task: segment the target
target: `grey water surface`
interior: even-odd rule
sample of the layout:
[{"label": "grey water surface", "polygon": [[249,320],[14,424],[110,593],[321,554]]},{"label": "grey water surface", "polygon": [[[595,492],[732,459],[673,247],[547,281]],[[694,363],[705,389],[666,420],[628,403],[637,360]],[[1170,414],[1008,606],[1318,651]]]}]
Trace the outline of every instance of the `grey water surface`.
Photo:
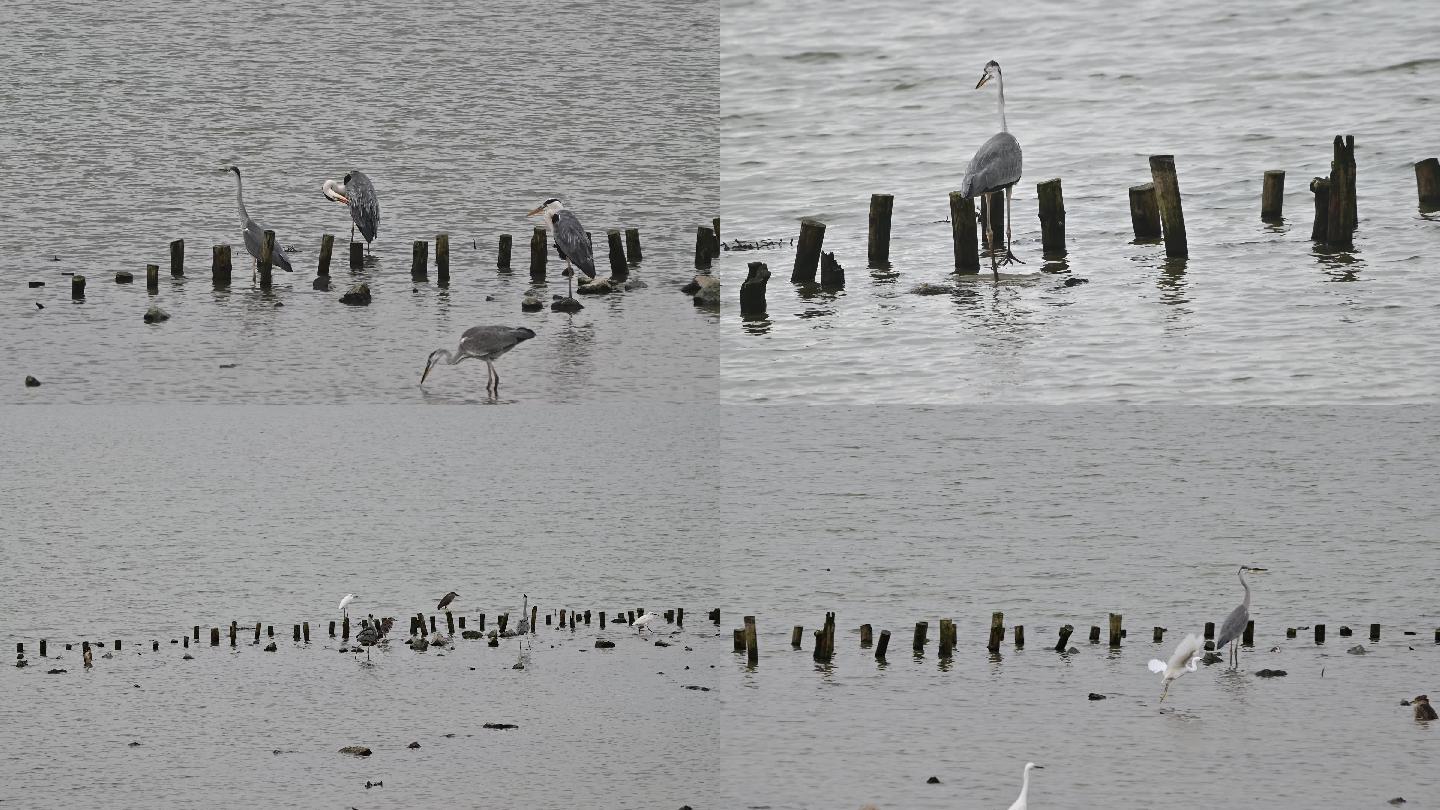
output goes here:
[{"label": "grey water surface", "polygon": [[[1434,400],[1439,290],[1433,282],[1440,218],[1419,209],[1412,163],[1435,154],[1438,21],[1404,2],[1289,1],[1239,9],[1200,3],[1019,2],[999,5],[729,0],[722,15],[722,191],[726,238],[782,240],[779,249],[726,253],[718,268],[729,290],[722,323],[724,399],[951,403],[1199,400],[1228,403]],[[955,278],[947,195],[958,189],[974,150],[999,128],[994,84],[973,88],[991,58],[1003,65],[1009,129],[1023,147],[1025,168],[1013,200],[1015,251],[1025,264],[1006,267],[998,284],[989,274]],[[1126,187],[1149,181],[1148,155],[1175,155],[1190,250],[1188,262],[1167,264],[1160,244],[1133,244]],[[1328,174],[1334,134],[1355,135],[1359,224],[1353,252],[1336,254],[1312,248],[1310,178]],[[795,288],[789,281],[800,217],[826,221],[825,246],[847,270],[844,291]],[[1034,185],[1057,175],[1064,183],[1068,257],[1048,264],[1041,257]],[[874,193],[895,194],[890,267],[874,273],[866,267],[867,211]],[[741,319],[734,292],[751,260],[770,265],[768,318]],[[1268,169],[1286,170],[1285,221],[1271,226],[1259,220],[1261,175]],[[951,286],[939,296],[911,294],[926,283]]]}]

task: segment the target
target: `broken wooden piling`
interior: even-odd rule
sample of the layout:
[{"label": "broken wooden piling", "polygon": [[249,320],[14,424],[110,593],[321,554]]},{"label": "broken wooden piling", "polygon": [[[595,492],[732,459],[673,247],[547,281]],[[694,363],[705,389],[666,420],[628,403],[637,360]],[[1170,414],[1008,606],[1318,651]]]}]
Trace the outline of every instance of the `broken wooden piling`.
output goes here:
[{"label": "broken wooden piling", "polygon": [[712,220],[712,235],[711,252],[712,258],[717,258],[721,255],[720,218],[715,216]]},{"label": "broken wooden piling", "polygon": [[157,294],[159,282],[159,265],[147,264],[146,269],[146,285],[148,294]]},{"label": "broken wooden piling", "polygon": [[955,270],[959,274],[978,274],[980,269],[979,254],[979,246],[976,230],[976,214],[973,198],[966,198],[958,190],[949,193],[949,202],[952,227],[952,236]]},{"label": "broken wooden piling", "polygon": [[1419,202],[1421,208],[1440,207],[1440,159],[1431,157],[1414,164]]},{"label": "broken wooden piling", "polygon": [[916,654],[922,653],[925,645],[928,631],[928,621],[920,621],[915,624],[912,649]]},{"label": "broken wooden piling", "polygon": [[710,227],[697,226],[694,260],[694,268],[702,270],[709,269],[711,265],[713,244],[714,240],[713,231]]},{"label": "broken wooden piling", "polygon": [[1263,176],[1261,211],[1261,220],[1267,222],[1276,222],[1282,220],[1285,176],[1285,170],[1266,170]]},{"label": "broken wooden piling", "polygon": [[[799,625],[795,625],[792,629],[791,644],[793,649],[800,649],[802,644],[803,630],[803,626]],[[818,641],[821,631],[816,630],[817,642],[817,650],[818,648]]]},{"label": "broken wooden piling", "polygon": [[82,275],[77,274],[71,277],[71,299],[77,301],[83,301],[85,297],[86,278]]},{"label": "broken wooden piling", "polygon": [[530,273],[532,280],[543,282],[545,275],[548,245],[548,238],[546,228],[537,225],[533,230],[530,246]]},{"label": "broken wooden piling", "polygon": [[325,277],[329,276],[330,264],[332,259],[334,240],[334,235],[327,233],[322,235],[322,239],[317,266],[317,276],[321,277]]},{"label": "broken wooden piling", "polygon": [[1005,631],[1004,622],[1004,616],[1003,612],[992,612],[992,615],[987,643],[987,650],[992,654],[997,653],[1003,640]]},{"label": "broken wooden piling", "polygon": [[894,195],[884,194],[872,194],[869,211],[867,252],[868,266],[872,268],[884,268],[889,266],[889,245],[891,233],[891,220]]},{"label": "broken wooden piling", "polygon": [[269,290],[272,286],[272,267],[275,250],[275,235],[272,229],[264,232],[258,266],[260,289]]},{"label": "broken wooden piling", "polygon": [[1153,182],[1130,187],[1128,191],[1132,225],[1136,241],[1152,241],[1162,238],[1162,225],[1160,211]]},{"label": "broken wooden piling", "polygon": [[624,249],[622,234],[619,229],[611,229],[607,231],[608,255],[612,280],[623,281],[628,278],[628,261]]},{"label": "broken wooden piling", "polygon": [[170,270],[172,277],[184,277],[184,239],[178,239],[170,242]]},{"label": "broken wooden piling", "polygon": [[1069,639],[1074,629],[1072,625],[1066,624],[1059,629],[1058,640],[1054,650],[1058,652],[1066,652]]},{"label": "broken wooden piling", "polygon": [[428,243],[423,240],[415,240],[412,244],[412,259],[411,272],[412,282],[419,282],[427,280],[428,274]]},{"label": "broken wooden piling", "polygon": [[1328,178],[1317,177],[1312,179],[1309,187],[1314,195],[1314,219],[1312,227],[1311,238],[1313,242],[1324,243],[1328,237],[1328,227],[1330,182]]},{"label": "broken wooden piling", "polygon": [[364,259],[364,243],[352,241],[349,245],[349,250],[348,263],[350,271],[358,271],[363,269]]},{"label": "broken wooden piling", "polygon": [[1065,212],[1061,179],[1055,178],[1037,183],[1038,212],[1042,233],[1042,251],[1044,259],[1061,258],[1066,254],[1065,239]]},{"label": "broken wooden piling", "polygon": [[844,269],[835,258],[833,253],[822,253],[821,262],[820,283],[822,287],[833,288],[843,288],[845,284]]},{"label": "broken wooden piling", "polygon": [[872,646],[872,627],[869,623],[860,625],[860,646],[864,648]]},{"label": "broken wooden piling", "polygon": [[1152,155],[1149,160],[1162,226],[1162,232],[1167,257],[1179,258],[1188,256],[1188,246],[1177,174],[1173,155]]},{"label": "broken wooden piling", "polygon": [[744,619],[744,637],[747,662],[752,667],[758,663],[758,643],[755,616],[746,616]]},{"label": "broken wooden piling", "polygon": [[1024,625],[1016,625],[1013,629],[1012,634],[1014,647],[1017,649],[1023,649],[1025,641],[1024,634]]},{"label": "broken wooden piling", "polygon": [[502,234],[499,238],[497,258],[497,270],[507,271],[511,268],[512,237],[510,234]]},{"label": "broken wooden piling", "polygon": [[1314,641],[1317,645],[1325,643],[1325,624],[1314,624]]},{"label": "broken wooden piling", "polygon": [[1328,194],[1327,224],[1325,241],[1332,248],[1339,250],[1353,249],[1353,232],[1356,226],[1354,142],[1353,136],[1337,136],[1333,140],[1333,154]]},{"label": "broken wooden piling", "polygon": [[642,260],[642,254],[639,231],[638,228],[629,228],[624,231],[625,237],[625,251],[627,258],[630,263],[639,264]]},{"label": "broken wooden piling", "polygon": [[1121,646],[1122,630],[1122,614],[1110,613],[1108,617],[1108,646],[1113,648]]},{"label": "broken wooden piling", "polygon": [[231,247],[227,244],[212,246],[212,284],[215,289],[224,289],[229,287],[231,283],[232,268],[231,261]]},{"label": "broken wooden piling", "polygon": [[440,233],[435,236],[435,265],[437,269],[437,284],[442,288],[449,288],[449,238],[448,233]]},{"label": "broken wooden piling", "polygon": [[886,653],[891,634],[890,630],[882,630],[877,644],[875,650],[875,657],[877,661],[884,661],[886,657]]},{"label": "broken wooden piling", "polygon": [[753,316],[764,315],[766,311],[766,286],[771,274],[766,264],[762,262],[749,262],[748,267],[748,273],[747,277],[740,287],[740,307],[742,316]]},{"label": "broken wooden piling", "polygon": [[817,220],[805,218],[801,220],[801,227],[791,279],[791,283],[802,283],[811,284],[815,282],[826,226]]}]

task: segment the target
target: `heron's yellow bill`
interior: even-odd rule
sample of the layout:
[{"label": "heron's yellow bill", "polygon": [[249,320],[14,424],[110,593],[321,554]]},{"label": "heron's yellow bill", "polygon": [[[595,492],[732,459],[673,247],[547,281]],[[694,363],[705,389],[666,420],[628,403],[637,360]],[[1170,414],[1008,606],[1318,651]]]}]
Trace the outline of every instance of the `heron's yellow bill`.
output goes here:
[{"label": "heron's yellow bill", "polygon": [[976,83],[975,89],[979,89],[991,79],[991,74],[987,72],[983,74],[980,80]]},{"label": "heron's yellow bill", "polygon": [[422,373],[422,377],[419,384],[423,384],[428,376],[429,371],[433,368],[433,364],[427,362],[427,364]]},{"label": "heron's yellow bill", "polygon": [[543,212],[544,208],[543,206],[534,209],[528,212],[527,216],[535,216]]}]

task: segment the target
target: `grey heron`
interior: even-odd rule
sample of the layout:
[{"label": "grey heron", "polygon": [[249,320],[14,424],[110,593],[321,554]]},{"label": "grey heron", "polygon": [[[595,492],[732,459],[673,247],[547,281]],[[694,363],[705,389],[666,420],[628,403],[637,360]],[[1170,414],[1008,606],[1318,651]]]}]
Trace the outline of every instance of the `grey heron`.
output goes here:
[{"label": "grey heron", "polygon": [[538,207],[529,212],[529,216],[543,215],[546,227],[551,234],[559,254],[566,262],[567,288],[568,294],[573,296],[573,276],[571,265],[577,266],[589,279],[595,278],[596,274],[591,245],[583,227],[574,213],[568,210],[558,198],[549,198]]},{"label": "grey heron", "polygon": [[649,624],[659,617],[654,612],[645,612],[634,620],[634,625],[637,630],[637,636],[643,630],[649,629]]},{"label": "grey heron", "polygon": [[448,606],[458,597],[458,593],[451,591],[442,597],[437,605],[437,610],[443,610]]},{"label": "grey heron", "polygon": [[1191,632],[1180,641],[1168,662],[1157,659],[1150,660],[1148,667],[1153,673],[1163,673],[1163,685],[1160,699],[1162,703],[1168,693],[1169,684],[1188,672],[1194,672],[1198,667],[1198,663],[1204,652],[1204,646],[1202,638]]},{"label": "grey heron", "polygon": [[[993,78],[996,82],[1001,131],[989,138],[977,151],[968,166],[960,188],[963,197],[968,198],[983,195],[987,206],[993,205],[993,195],[1003,190],[1006,206],[1006,235],[1005,254],[998,264],[1018,262],[1010,247],[1011,225],[1010,210],[1011,188],[1021,178],[1022,155],[1019,143],[1008,131],[1004,109],[1003,78],[999,64],[992,60],[985,67],[976,89],[981,88]],[[987,241],[991,247],[992,273],[999,278],[989,217],[985,217],[984,227]]]},{"label": "grey heron", "polygon": [[[243,199],[243,184],[240,167],[231,165],[228,170],[234,173],[237,179],[237,206],[243,230],[243,240],[247,251],[255,260],[257,268],[262,252],[265,227],[250,217],[247,212]],[[272,264],[288,272],[292,272],[291,264],[276,245],[271,258]]]},{"label": "grey heron", "polygon": [[1028,790],[1030,782],[1031,771],[1037,769],[1042,769],[1044,767],[1033,762],[1027,762],[1024,767],[1023,776],[1022,788],[1019,795],[1008,810],[1027,810],[1028,806]]},{"label": "grey heron", "polygon": [[437,349],[429,355],[420,383],[423,385],[432,368],[441,362],[453,365],[465,359],[474,358],[483,360],[488,367],[487,392],[498,394],[499,377],[494,368],[493,361],[519,344],[536,336],[534,331],[524,327],[512,327],[500,325],[483,325],[470,328],[463,333],[456,353],[443,349]]},{"label": "grey heron", "polygon": [[1218,651],[1227,644],[1231,644],[1230,661],[1232,667],[1238,667],[1238,650],[1240,638],[1248,623],[1251,593],[1243,575],[1245,571],[1253,570],[1249,566],[1241,565],[1237,573],[1244,590],[1244,597],[1242,603],[1233,610],[1225,620],[1215,641],[1215,646]]},{"label": "grey heron", "polygon": [[530,628],[530,624],[528,600],[528,595],[522,595],[523,599],[521,615],[516,626],[516,631],[521,634],[529,632]]},{"label": "grey heron", "polygon": [[339,604],[338,609],[342,614],[342,616],[348,618],[347,606],[354,601],[356,595],[352,593],[347,593],[342,599]]},{"label": "grey heron", "polygon": [[352,220],[351,242],[353,242],[355,229],[358,228],[365,239],[368,251],[370,242],[377,236],[380,213],[377,196],[373,184],[366,174],[357,170],[346,174],[342,181],[328,180],[322,185],[322,193],[327,199],[348,205]]}]

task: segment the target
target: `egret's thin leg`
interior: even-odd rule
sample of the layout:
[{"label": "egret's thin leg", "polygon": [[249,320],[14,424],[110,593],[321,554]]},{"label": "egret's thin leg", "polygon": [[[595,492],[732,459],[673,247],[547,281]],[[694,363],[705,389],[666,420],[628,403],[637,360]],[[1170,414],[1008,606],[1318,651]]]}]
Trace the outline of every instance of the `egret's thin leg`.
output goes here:
[{"label": "egret's thin leg", "polygon": [[1164,700],[1168,693],[1168,689],[1169,681],[1167,680],[1164,684],[1162,690],[1162,694],[1159,702],[1163,703]]}]

